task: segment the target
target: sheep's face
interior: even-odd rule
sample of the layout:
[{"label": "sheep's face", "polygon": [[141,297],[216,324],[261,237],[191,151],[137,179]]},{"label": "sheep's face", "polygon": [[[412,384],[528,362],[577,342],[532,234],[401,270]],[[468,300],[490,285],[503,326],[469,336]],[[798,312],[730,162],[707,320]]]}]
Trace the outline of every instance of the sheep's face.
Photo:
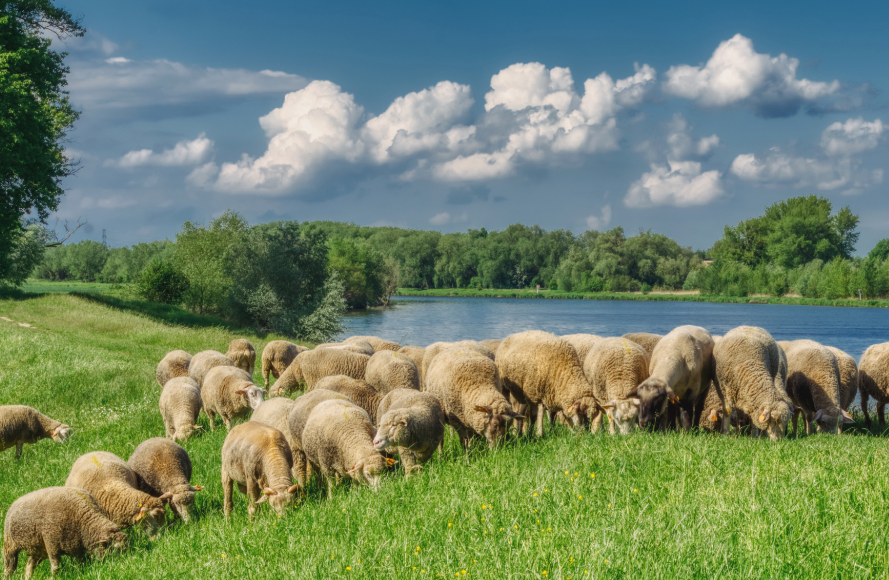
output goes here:
[{"label": "sheep's face", "polygon": [[750,417],[753,426],[768,433],[771,441],[777,441],[784,437],[791,414],[791,408],[789,404],[785,402],[780,402],[768,407],[764,407],[758,415],[754,413],[754,416]]},{"label": "sheep's face", "polygon": [[91,549],[91,553],[94,557],[99,559],[103,558],[108,551],[124,551],[129,545],[129,539],[125,533],[114,528],[109,534],[103,538]]},{"label": "sheep's face", "polygon": [[636,398],[640,400],[638,420],[639,426],[645,429],[654,424],[656,417],[665,410],[668,401],[678,403],[678,399],[672,389],[662,380],[654,378],[647,379],[629,394],[629,398]]},{"label": "sheep's face", "polygon": [[505,436],[508,421],[515,418],[521,417],[521,415],[514,412],[507,402],[503,404],[504,409],[496,409],[490,406],[476,406],[474,411],[482,415],[479,431],[482,433],[488,442],[489,446],[493,447],[499,444]]},{"label": "sheep's face", "polygon": [[187,491],[173,495],[170,501],[170,505],[174,512],[186,523],[189,522],[190,512],[195,500],[195,496],[193,491]]},{"label": "sheep's face", "polygon": [[[704,409],[705,417],[712,425],[713,430],[720,432],[726,432],[726,418],[728,415],[724,409],[714,407],[709,409]],[[736,417],[736,415],[732,415],[732,417]]]},{"label": "sheep's face", "polygon": [[287,488],[283,488],[276,490],[267,487],[263,489],[263,495],[254,503],[259,504],[267,502],[280,517],[284,516],[288,507],[292,506],[295,500],[295,494],[299,489],[299,485],[294,485]]},{"label": "sheep's face", "polygon": [[156,536],[161,527],[165,524],[165,517],[166,511],[163,505],[159,507],[150,508],[146,507],[142,507],[135,521],[140,523],[148,538],[153,540]]},{"label": "sheep's face", "polygon": [[634,432],[638,424],[639,411],[641,402],[638,398],[633,397],[628,399],[618,400],[614,400],[603,406],[609,418],[615,425],[620,434],[628,434]]},{"label": "sheep's face", "polygon": [[64,443],[71,435],[73,430],[70,426],[63,424],[59,426],[52,432],[51,437],[55,442],[60,443]]},{"label": "sheep's face", "polygon": [[400,445],[407,434],[407,430],[409,423],[409,416],[404,412],[395,411],[386,413],[381,420],[378,430],[373,442],[374,447],[377,451],[381,451],[391,445]]},{"label": "sheep's face", "polygon": [[251,386],[245,389],[240,389],[236,392],[243,397],[248,406],[253,410],[257,409],[264,399],[265,391],[255,386]]},{"label": "sheep's face", "polygon": [[577,428],[587,426],[591,419],[598,411],[598,405],[593,397],[584,397],[579,400],[564,410],[564,415],[570,422],[573,427]]},{"label": "sheep's face", "polygon": [[385,470],[387,463],[383,456],[378,454],[360,461],[347,472],[350,476],[358,482],[366,484],[375,489],[378,487],[382,474]]}]

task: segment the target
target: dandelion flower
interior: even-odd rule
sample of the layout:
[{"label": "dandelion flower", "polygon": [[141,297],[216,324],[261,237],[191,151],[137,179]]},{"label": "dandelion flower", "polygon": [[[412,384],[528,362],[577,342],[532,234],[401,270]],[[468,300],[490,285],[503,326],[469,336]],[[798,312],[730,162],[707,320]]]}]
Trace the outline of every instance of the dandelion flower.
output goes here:
[{"label": "dandelion flower", "polygon": [[595,478],[595,473],[591,473],[590,476],[591,478]]},{"label": "dandelion flower", "polygon": [[222,553],[221,556],[222,558],[226,558],[226,554],[224,553]]},{"label": "dandelion flower", "polygon": [[449,522],[448,525],[448,527],[453,527],[453,523],[451,522]]},{"label": "dandelion flower", "polygon": [[582,500],[583,498],[582,494],[581,496],[580,494],[578,497],[579,500]]},{"label": "dandelion flower", "polygon": [[570,474],[568,473],[570,472],[566,471],[563,473],[567,476]]},{"label": "dandelion flower", "polygon": [[538,495],[535,491],[533,494],[533,497],[537,497]]},{"label": "dandelion flower", "polygon": [[576,477],[579,475],[578,472],[575,472],[574,475]]},{"label": "dandelion flower", "polygon": [[633,492],[634,493],[638,493],[638,489],[634,489]]},{"label": "dandelion flower", "polygon": [[351,566],[347,566],[346,569],[347,571],[351,571],[352,570]]}]

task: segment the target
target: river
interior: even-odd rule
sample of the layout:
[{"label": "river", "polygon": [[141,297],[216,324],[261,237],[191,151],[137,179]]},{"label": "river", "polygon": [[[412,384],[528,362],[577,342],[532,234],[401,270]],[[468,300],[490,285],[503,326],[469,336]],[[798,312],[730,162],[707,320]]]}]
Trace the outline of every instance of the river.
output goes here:
[{"label": "river", "polygon": [[498,338],[533,328],[558,334],[588,333],[604,336],[618,336],[631,332],[648,332],[664,334],[678,326],[689,324],[702,326],[718,336],[741,324],[766,328],[778,340],[810,339],[842,349],[859,360],[865,349],[872,344],[889,341],[889,309],[678,302],[440,297],[397,297],[389,308],[353,312],[346,315],[344,337],[352,335],[374,335],[401,343],[426,347],[433,342]]}]

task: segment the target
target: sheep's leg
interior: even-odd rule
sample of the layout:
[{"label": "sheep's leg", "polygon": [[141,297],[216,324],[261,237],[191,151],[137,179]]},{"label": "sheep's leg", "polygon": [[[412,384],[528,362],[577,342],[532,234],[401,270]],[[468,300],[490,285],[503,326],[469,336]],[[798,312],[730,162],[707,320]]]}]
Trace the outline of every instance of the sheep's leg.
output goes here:
[{"label": "sheep's leg", "polygon": [[885,427],[886,423],[885,416],[885,407],[886,403],[878,402],[876,406],[879,423],[880,427]]},{"label": "sheep's leg", "polygon": [[686,432],[690,432],[691,428],[691,420],[688,411],[683,408],[680,411],[680,418],[683,430]]},{"label": "sheep's leg", "polygon": [[220,415],[222,419],[227,431],[230,431],[232,427],[232,419],[228,417],[225,415]]},{"label": "sheep's leg", "polygon": [[869,396],[867,392],[860,388],[861,402],[861,407],[864,415],[865,423],[866,428],[870,429],[871,425],[871,420],[868,409],[869,405]]},{"label": "sheep's leg", "polygon": [[264,388],[268,391],[269,383],[269,376],[270,366],[263,360],[262,367],[262,373],[264,384]]},{"label": "sheep's leg", "polygon": [[616,433],[616,425],[614,420],[613,417],[609,416],[609,431],[610,435],[615,435]]},{"label": "sheep's leg", "polygon": [[811,434],[812,427],[811,423],[814,417],[814,413],[804,412],[803,417],[804,415],[806,431],[806,436]]},{"label": "sheep's leg", "polygon": [[301,450],[293,450],[293,461],[292,474],[298,485],[304,489],[307,483],[306,474],[306,458],[305,453]]},{"label": "sheep's leg", "polygon": [[409,477],[415,471],[419,472],[420,468],[416,460],[415,454],[411,451],[404,449],[400,455],[401,462],[405,471],[405,478]]},{"label": "sheep's leg", "polygon": [[[48,558],[50,562],[51,570],[51,575],[54,576],[59,572],[60,568],[60,556],[59,552],[55,551],[48,553]],[[35,558],[32,557],[29,561],[29,566],[33,560],[34,562],[35,567],[39,561]],[[26,572],[26,579],[30,577]],[[27,573],[27,567],[26,570]]]},{"label": "sheep's leg", "polygon": [[326,477],[327,483],[328,495],[328,499],[332,499],[333,497],[333,492],[335,485],[336,480],[332,477],[328,476]]},{"label": "sheep's leg", "polygon": [[590,433],[598,433],[599,429],[600,429],[603,418],[603,412],[597,409],[596,413],[593,417],[590,423]]},{"label": "sheep's leg", "polygon": [[226,519],[229,517],[233,509],[233,487],[234,481],[228,476],[227,472],[223,468],[222,473],[222,485],[224,493],[224,503],[223,505],[224,515]]},{"label": "sheep's leg", "polygon": [[19,550],[14,548],[10,547],[4,549],[4,578],[9,579],[17,569]]},{"label": "sheep's leg", "polygon": [[543,403],[539,403],[537,407],[536,433],[536,436],[539,438],[543,437],[544,433],[544,421],[545,411]]},{"label": "sheep's leg", "polygon": [[795,436],[799,437],[799,430],[798,421],[800,417],[800,410],[797,409],[793,412],[791,420],[793,425],[793,432]]},{"label": "sheep's leg", "polygon": [[256,501],[257,502],[263,493],[259,486],[257,481],[251,477],[248,477],[246,484],[248,501],[248,514],[252,522],[255,518],[257,507]]},{"label": "sheep's leg", "polygon": [[215,413],[205,408],[204,409],[205,413],[208,418],[211,432],[216,430],[215,429]]},{"label": "sheep's leg", "polygon": [[16,456],[15,454],[16,459],[21,459],[22,454],[23,450],[23,441],[22,443],[21,441],[16,443]]},{"label": "sheep's leg", "polygon": [[[40,561],[35,555],[30,555],[25,570],[25,580],[30,580],[36,568]],[[55,575],[59,569],[59,560],[58,556],[50,556],[51,570],[52,575]]]}]

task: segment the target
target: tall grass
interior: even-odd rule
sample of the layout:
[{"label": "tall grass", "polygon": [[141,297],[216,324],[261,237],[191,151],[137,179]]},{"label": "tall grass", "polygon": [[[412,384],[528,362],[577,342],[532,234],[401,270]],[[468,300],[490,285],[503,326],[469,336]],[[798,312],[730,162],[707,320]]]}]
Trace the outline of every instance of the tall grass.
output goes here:
[{"label": "tall grass", "polygon": [[[186,526],[177,520],[153,543],[133,530],[131,551],[83,564],[64,558],[60,578],[578,578],[875,578],[889,575],[889,543],[885,527],[889,517],[889,449],[884,438],[857,431],[840,436],[814,436],[780,442],[694,434],[613,436],[557,430],[541,441],[514,440],[493,451],[478,446],[465,455],[450,435],[443,456],[436,456],[419,476],[407,480],[397,471],[385,477],[379,491],[343,485],[330,501],[312,484],[305,501],[280,520],[265,506],[254,523],[247,521],[245,497],[236,493],[235,512],[228,523],[223,519],[219,453],[226,431],[220,426],[186,443],[195,468],[193,482],[206,486],[196,502],[197,519]],[[156,364],[168,350],[224,349],[236,334],[230,329],[166,324],[153,316],[75,296],[47,295],[38,298],[0,301],[0,329],[0,404],[29,404],[75,428],[73,439],[61,445],[46,441],[27,447],[20,463],[11,450],[0,454],[0,519],[14,499],[37,488],[63,484],[73,460],[91,450],[107,450],[126,458],[143,439],[164,434],[156,403],[160,390],[154,378]],[[260,352],[268,338],[242,333]],[[44,561],[36,577],[47,578],[50,568]]]}]

